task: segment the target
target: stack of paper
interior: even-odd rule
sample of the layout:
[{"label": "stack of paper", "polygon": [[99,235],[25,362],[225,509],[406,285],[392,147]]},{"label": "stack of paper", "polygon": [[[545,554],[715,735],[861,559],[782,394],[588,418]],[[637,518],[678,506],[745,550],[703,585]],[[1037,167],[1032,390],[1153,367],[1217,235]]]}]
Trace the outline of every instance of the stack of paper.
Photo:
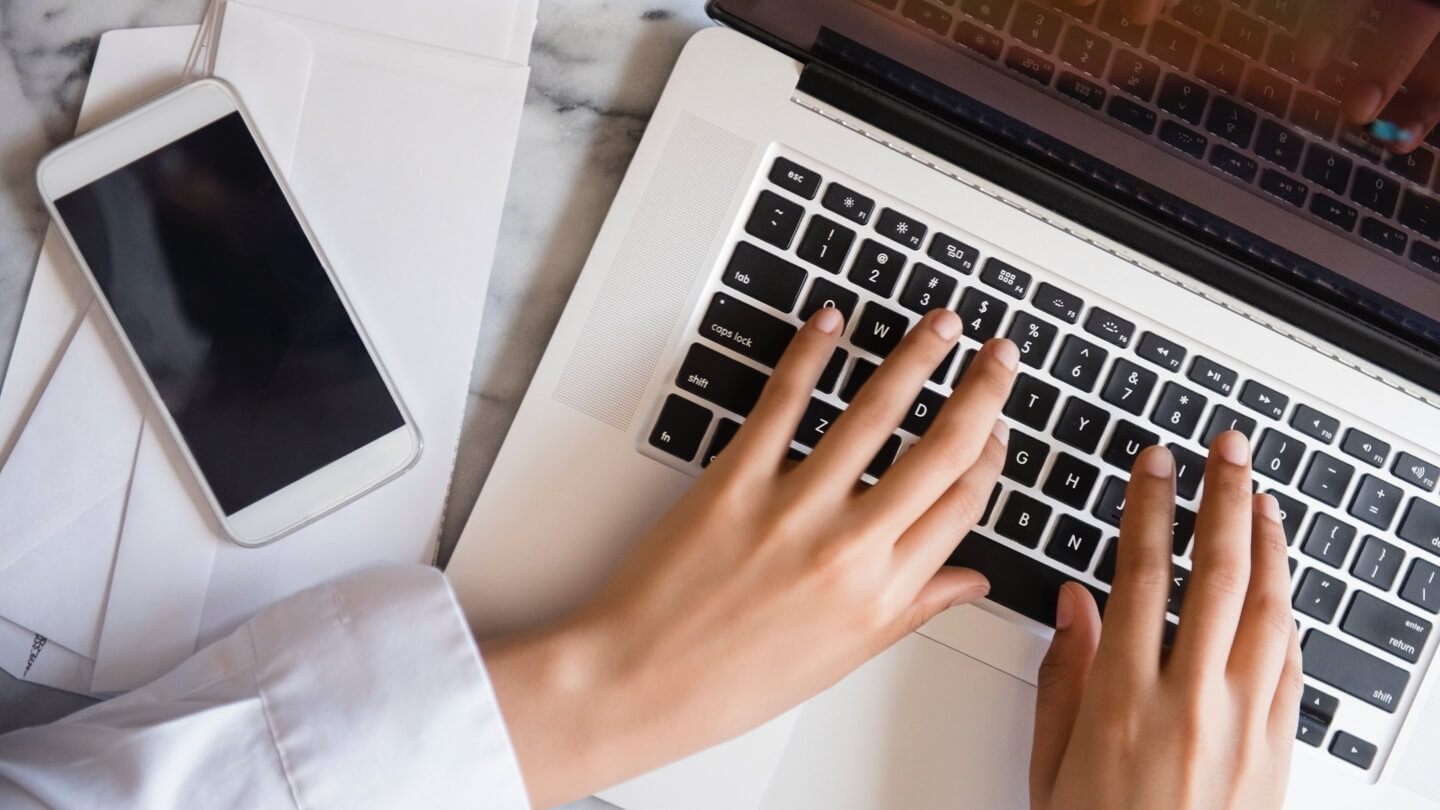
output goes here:
[{"label": "stack of paper", "polygon": [[[0,399],[0,665],[18,678],[81,693],[106,694],[131,689],[163,673],[273,601],[319,582],[376,564],[431,562],[444,508],[529,69],[526,65],[536,0],[229,0],[212,56],[216,75],[235,85],[287,178],[426,441],[420,463],[398,480],[271,546],[252,551],[227,543],[150,406],[64,246],[50,233],[40,259]],[[103,37],[81,116],[82,131],[177,84],[196,32],[194,27],[113,32]]]}]

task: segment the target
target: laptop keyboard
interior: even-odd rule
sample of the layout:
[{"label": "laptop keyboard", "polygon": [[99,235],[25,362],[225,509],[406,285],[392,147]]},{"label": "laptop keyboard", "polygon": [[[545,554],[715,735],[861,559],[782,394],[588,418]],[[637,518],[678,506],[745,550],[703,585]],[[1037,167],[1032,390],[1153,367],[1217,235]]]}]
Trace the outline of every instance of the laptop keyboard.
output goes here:
[{"label": "laptop keyboard", "polygon": [[1345,122],[1338,103],[1354,75],[1357,44],[1373,37],[1383,11],[1372,7],[1341,56],[1318,72],[1302,68],[1296,55],[1296,32],[1305,3],[1301,0],[1182,0],[1149,26],[1137,26],[1123,17],[1123,0],[1098,0],[1090,7],[1059,0],[856,0],[1023,79],[1045,87],[1050,94],[1332,230],[1369,249],[1440,274],[1440,199],[1430,192],[1440,135],[1433,133],[1410,155],[1392,155],[1372,140],[1367,130]]},{"label": "laptop keyboard", "polygon": [[1294,611],[1301,628],[1307,686],[1297,737],[1341,767],[1378,774],[1433,651],[1433,620],[1440,611],[1440,506],[1435,505],[1437,466],[1424,454],[1248,367],[1054,275],[993,250],[976,235],[916,212],[889,196],[793,152],[774,157],[757,182],[696,311],[639,442],[640,452],[695,475],[734,437],[799,326],[820,307],[835,307],[846,316],[846,330],[799,424],[790,455],[803,459],[919,316],[933,308],[953,307],[965,321],[962,342],[935,371],[896,432],[867,469],[866,481],[880,477],[926,430],[983,341],[1008,336],[1021,350],[1020,372],[1004,412],[1012,427],[1006,465],[983,518],[949,561],[984,571],[991,580],[990,600],[1052,626],[1057,589],[1072,579],[1090,588],[1103,608],[1115,568],[1116,540],[1128,471],[1142,448],[1163,443],[1176,454],[1178,491],[1169,628],[1173,632],[1190,574],[1189,558],[1207,447],[1217,434],[1234,428],[1252,437],[1257,488],[1278,498],[1291,551]]}]

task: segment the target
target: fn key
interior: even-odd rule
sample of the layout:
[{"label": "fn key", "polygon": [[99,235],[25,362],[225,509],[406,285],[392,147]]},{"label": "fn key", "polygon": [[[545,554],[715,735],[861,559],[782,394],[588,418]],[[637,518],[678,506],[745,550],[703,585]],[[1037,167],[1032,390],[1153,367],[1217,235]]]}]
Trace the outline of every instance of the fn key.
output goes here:
[{"label": "fn key", "polygon": [[650,444],[687,462],[693,461],[712,418],[711,411],[676,395],[672,395],[667,398],[649,438]]}]

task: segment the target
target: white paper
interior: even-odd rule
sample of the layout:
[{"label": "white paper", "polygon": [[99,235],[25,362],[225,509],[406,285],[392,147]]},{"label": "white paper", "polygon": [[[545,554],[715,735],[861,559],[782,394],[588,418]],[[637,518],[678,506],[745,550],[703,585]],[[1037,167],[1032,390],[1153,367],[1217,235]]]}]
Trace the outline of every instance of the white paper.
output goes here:
[{"label": "white paper", "polygon": [[7,620],[0,618],[0,667],[13,674],[17,679],[53,688],[80,694],[88,694],[92,671],[91,661],[47,638]]}]

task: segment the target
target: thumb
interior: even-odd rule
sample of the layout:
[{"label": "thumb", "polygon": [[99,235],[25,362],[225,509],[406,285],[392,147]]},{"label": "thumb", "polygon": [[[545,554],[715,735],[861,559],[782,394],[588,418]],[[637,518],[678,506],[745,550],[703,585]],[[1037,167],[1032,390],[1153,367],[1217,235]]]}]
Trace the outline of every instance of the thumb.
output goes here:
[{"label": "thumb", "polygon": [[1057,602],[1056,630],[1050,647],[1040,667],[1037,680],[1038,690],[1030,780],[1032,796],[1047,796],[1061,765],[1081,706],[1090,670],[1099,641],[1101,621],[1094,599],[1087,589],[1072,581],[1062,587]]},{"label": "thumb", "polygon": [[921,589],[896,629],[896,639],[916,630],[940,613],[951,607],[975,601],[984,597],[989,591],[989,583],[982,573],[967,568],[944,566]]}]

